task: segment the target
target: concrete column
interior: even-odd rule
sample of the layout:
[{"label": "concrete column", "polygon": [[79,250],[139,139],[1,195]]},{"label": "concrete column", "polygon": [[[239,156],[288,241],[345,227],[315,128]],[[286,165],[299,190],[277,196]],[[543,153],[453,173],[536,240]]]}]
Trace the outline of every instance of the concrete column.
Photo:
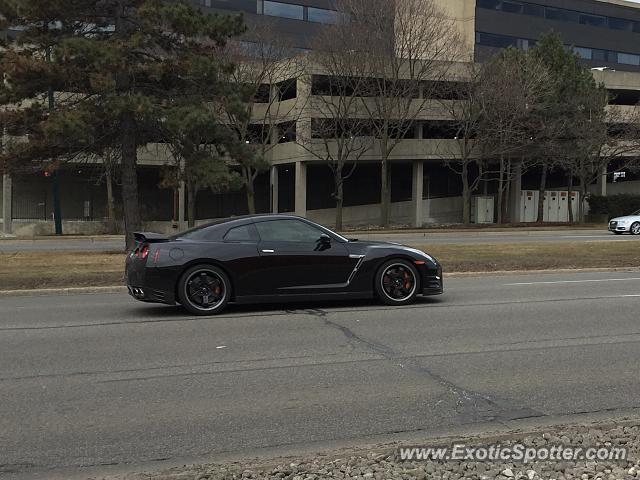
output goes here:
[{"label": "concrete column", "polygon": [[418,228],[422,227],[424,222],[423,213],[423,191],[424,169],[424,161],[414,161],[413,166],[412,189],[412,226]]},{"label": "concrete column", "polygon": [[3,177],[3,197],[2,195],[3,203],[2,209],[3,223],[3,234],[12,234],[12,177],[8,174],[4,174]]},{"label": "concrete column", "polygon": [[597,194],[601,196],[606,196],[607,194],[607,166],[603,166],[601,174],[598,178],[597,181]]},{"label": "concrete column", "polygon": [[180,181],[178,189],[178,228],[182,229],[186,228],[185,209],[186,211],[186,189],[184,181]]},{"label": "concrete column", "polygon": [[299,216],[305,217],[307,212],[307,165],[303,162],[296,162],[295,167],[295,214]]},{"label": "concrete column", "polygon": [[510,206],[509,219],[511,223],[519,223],[521,220],[520,215],[521,211],[522,191],[522,164],[513,165],[513,176],[511,181],[510,192],[511,196],[510,201]]},{"label": "concrete column", "polygon": [[278,174],[278,168],[276,165],[272,165],[270,172],[270,181],[271,203],[271,213],[277,214],[279,209],[278,202],[279,193]]}]

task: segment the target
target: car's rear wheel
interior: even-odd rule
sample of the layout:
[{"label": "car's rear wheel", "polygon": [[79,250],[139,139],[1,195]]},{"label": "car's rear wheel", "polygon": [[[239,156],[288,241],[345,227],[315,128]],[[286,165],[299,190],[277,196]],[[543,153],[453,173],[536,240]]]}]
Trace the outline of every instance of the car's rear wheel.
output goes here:
[{"label": "car's rear wheel", "polygon": [[640,235],[640,222],[635,222],[631,225],[630,230],[631,234],[636,235]]},{"label": "car's rear wheel", "polygon": [[191,313],[197,315],[210,315],[217,314],[225,308],[231,296],[231,284],[226,274],[220,268],[210,265],[197,265],[187,270],[181,277],[178,286],[178,298],[183,307]]},{"label": "car's rear wheel", "polygon": [[375,289],[378,296],[383,303],[390,305],[404,305],[412,303],[415,299],[418,293],[419,281],[418,273],[415,267],[408,261],[401,259],[395,259],[387,262],[381,266],[376,275],[375,282]]}]

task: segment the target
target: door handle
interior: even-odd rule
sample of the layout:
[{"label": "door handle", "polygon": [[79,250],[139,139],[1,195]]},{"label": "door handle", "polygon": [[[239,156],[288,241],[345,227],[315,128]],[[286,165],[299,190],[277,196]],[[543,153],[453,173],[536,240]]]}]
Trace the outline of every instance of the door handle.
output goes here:
[{"label": "door handle", "polygon": [[263,249],[262,251],[261,249],[262,253],[275,253],[275,251],[271,249]]}]

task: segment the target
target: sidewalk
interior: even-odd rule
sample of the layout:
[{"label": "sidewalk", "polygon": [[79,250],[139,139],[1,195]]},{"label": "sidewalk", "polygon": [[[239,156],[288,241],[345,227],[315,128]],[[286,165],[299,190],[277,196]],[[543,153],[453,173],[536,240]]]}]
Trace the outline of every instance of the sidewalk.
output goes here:
[{"label": "sidewalk", "polygon": [[[544,235],[559,232],[566,234],[583,234],[590,231],[607,232],[607,224],[561,225],[550,224],[534,225],[525,224],[500,226],[491,224],[483,225],[471,225],[467,226],[454,224],[449,226],[436,226],[420,228],[364,229],[345,230],[338,232],[347,237],[355,235],[387,235],[410,234],[445,234],[458,233],[470,236],[493,235],[499,234],[504,235]],[[124,235],[74,235],[52,236],[18,237],[0,235],[0,241],[16,241],[25,242],[75,240],[90,242],[109,241],[124,241]]]}]

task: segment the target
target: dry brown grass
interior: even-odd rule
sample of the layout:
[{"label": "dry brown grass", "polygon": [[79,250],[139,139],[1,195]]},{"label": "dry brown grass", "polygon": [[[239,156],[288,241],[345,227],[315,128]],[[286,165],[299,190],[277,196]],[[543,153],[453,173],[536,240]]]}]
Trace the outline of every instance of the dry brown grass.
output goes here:
[{"label": "dry brown grass", "polygon": [[[416,245],[434,256],[443,264],[445,272],[475,272],[589,268],[613,268],[640,267],[640,246],[634,241],[607,242],[498,244],[464,245]],[[22,252],[14,254],[0,254],[0,290],[70,287],[85,287],[119,285],[123,284],[124,253],[64,252]]]},{"label": "dry brown grass", "polygon": [[21,252],[19,253],[0,253],[0,290],[30,289],[47,288],[104,286],[123,285],[125,255],[121,253],[65,252]]},{"label": "dry brown grass", "polygon": [[445,272],[473,272],[560,269],[640,267],[640,245],[633,241],[613,241],[611,242],[588,242],[489,244],[469,245],[421,245],[420,248],[435,256],[443,265]]}]

